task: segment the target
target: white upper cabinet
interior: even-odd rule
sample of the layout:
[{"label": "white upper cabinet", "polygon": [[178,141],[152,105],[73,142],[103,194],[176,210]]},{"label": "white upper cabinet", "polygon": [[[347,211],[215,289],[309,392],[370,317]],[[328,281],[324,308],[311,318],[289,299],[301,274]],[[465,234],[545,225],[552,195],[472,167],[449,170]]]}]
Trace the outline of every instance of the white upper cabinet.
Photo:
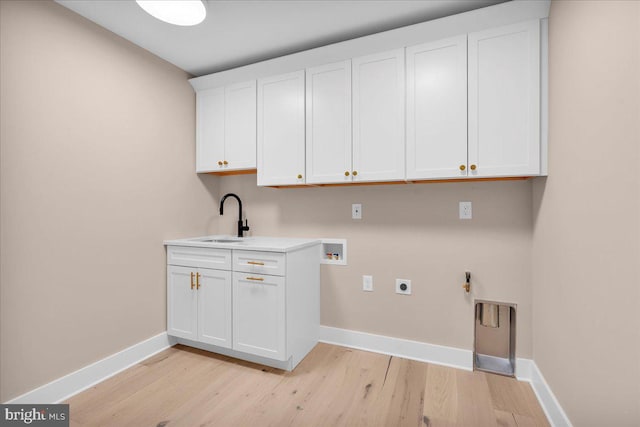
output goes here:
[{"label": "white upper cabinet", "polygon": [[351,97],[351,60],[306,69],[306,183],[334,183],[351,182],[352,162]]},{"label": "white upper cabinet", "polygon": [[225,170],[256,169],[256,80],[240,83],[225,87],[225,154],[223,158],[223,165]]},{"label": "white upper cabinet", "polygon": [[467,177],[467,36],[456,37],[406,48],[407,82],[406,112],[407,116],[406,157],[407,179],[435,179]]},{"label": "white upper cabinet", "polygon": [[220,172],[249,169],[254,169],[256,165],[256,81],[250,81],[219,88],[205,90],[197,92],[197,135],[196,172]]},{"label": "white upper cabinet", "polygon": [[305,75],[303,70],[258,80],[258,144],[257,148],[258,158],[257,164],[258,170],[257,183],[262,186],[272,186],[304,184],[305,180]]},{"label": "white upper cabinet", "polygon": [[219,171],[218,161],[222,161],[224,157],[224,137],[225,131],[224,124],[224,88],[217,88],[197,92],[196,100],[197,105],[196,114],[197,125],[196,144],[196,172],[206,172]]},{"label": "white upper cabinet", "polygon": [[468,149],[469,177],[525,176],[540,174],[540,20],[535,20],[469,34],[469,129],[469,145]]},{"label": "white upper cabinet", "polygon": [[[509,4],[448,18],[448,26],[429,22],[323,47],[191,80],[197,92],[197,172],[220,172],[257,169],[257,181],[260,186],[316,185],[350,183],[518,177],[547,175],[547,104],[548,6],[541,2],[508,2]],[[257,135],[255,164],[249,157],[253,155],[252,135]],[[258,79],[256,83],[229,84],[253,77]],[[394,49],[372,54],[377,49]]]},{"label": "white upper cabinet", "polygon": [[353,181],[392,181],[405,179],[405,117],[404,113],[405,85],[404,48],[391,51],[352,59],[353,75],[352,79],[353,87]]}]

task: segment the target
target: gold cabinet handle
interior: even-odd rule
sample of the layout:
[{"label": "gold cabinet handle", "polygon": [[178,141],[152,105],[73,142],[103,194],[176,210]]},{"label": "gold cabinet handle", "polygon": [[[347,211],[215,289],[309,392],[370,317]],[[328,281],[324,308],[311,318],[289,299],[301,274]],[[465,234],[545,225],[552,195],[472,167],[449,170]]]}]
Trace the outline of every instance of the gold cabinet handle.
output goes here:
[{"label": "gold cabinet handle", "polygon": [[464,171],[466,168],[466,166],[464,165],[460,165],[459,167],[460,171]]},{"label": "gold cabinet handle", "polygon": [[349,171],[345,171],[344,175],[347,176],[351,175],[350,174],[350,172]]},{"label": "gold cabinet handle", "polygon": [[298,179],[302,179],[302,175],[300,174],[298,174],[297,177]]},{"label": "gold cabinet handle", "polygon": [[224,160],[223,163],[224,165],[228,165],[228,161]]},{"label": "gold cabinet handle", "polygon": [[246,280],[257,281],[264,281],[264,278],[248,277],[246,277]]},{"label": "gold cabinet handle", "polygon": [[247,264],[253,265],[264,266],[264,262],[252,261],[247,261]]},{"label": "gold cabinet handle", "polygon": [[200,285],[199,280],[201,276],[200,273],[197,273],[196,276],[196,289],[199,289],[200,287]]},{"label": "gold cabinet handle", "polygon": [[194,277],[194,273],[192,271],[190,274],[190,286],[192,291],[194,288],[194,280],[193,282]]},{"label": "gold cabinet handle", "polygon": [[477,166],[475,164],[471,164],[473,165],[470,165],[470,169],[472,170],[476,170]]},{"label": "gold cabinet handle", "polygon": [[222,161],[218,161],[218,165],[221,166],[223,165],[223,162]]},{"label": "gold cabinet handle", "polygon": [[352,174],[354,175],[352,176],[357,176],[358,174],[358,172],[354,170]]}]

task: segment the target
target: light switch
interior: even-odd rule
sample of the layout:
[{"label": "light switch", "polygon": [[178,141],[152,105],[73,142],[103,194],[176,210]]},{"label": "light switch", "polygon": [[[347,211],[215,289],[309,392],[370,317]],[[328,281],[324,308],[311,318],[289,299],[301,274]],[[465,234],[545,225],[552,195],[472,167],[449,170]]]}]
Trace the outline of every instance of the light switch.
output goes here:
[{"label": "light switch", "polygon": [[372,276],[367,275],[363,275],[363,291],[367,291],[372,292],[373,290],[373,280]]},{"label": "light switch", "polygon": [[472,219],[472,202],[470,201],[462,201],[460,202],[459,203],[459,218],[462,219]]}]

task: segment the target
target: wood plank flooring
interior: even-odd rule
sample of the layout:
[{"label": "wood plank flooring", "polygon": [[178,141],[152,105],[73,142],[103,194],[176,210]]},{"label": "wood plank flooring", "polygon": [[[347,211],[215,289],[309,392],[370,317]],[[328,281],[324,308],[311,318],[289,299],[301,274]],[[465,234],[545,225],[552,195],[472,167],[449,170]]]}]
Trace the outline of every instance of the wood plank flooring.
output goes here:
[{"label": "wood plank flooring", "polygon": [[182,346],[173,347],[69,399],[71,427],[112,426],[191,427],[218,426],[382,426],[447,427],[550,426],[529,384],[510,378],[478,372],[471,372],[320,343],[293,372],[286,372]]}]

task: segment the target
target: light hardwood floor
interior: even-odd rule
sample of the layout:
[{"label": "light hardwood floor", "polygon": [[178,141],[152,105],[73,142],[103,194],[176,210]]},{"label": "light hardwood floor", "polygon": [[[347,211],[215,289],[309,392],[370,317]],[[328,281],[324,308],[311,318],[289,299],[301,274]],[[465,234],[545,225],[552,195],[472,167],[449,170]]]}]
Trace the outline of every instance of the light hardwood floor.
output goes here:
[{"label": "light hardwood floor", "polygon": [[516,426],[549,426],[529,384],[510,378],[478,372],[471,372],[320,343],[293,372],[286,372],[182,346],[173,347],[69,399],[71,427],[92,426],[149,426],[153,427],[246,426],[461,426],[467,427]]}]

